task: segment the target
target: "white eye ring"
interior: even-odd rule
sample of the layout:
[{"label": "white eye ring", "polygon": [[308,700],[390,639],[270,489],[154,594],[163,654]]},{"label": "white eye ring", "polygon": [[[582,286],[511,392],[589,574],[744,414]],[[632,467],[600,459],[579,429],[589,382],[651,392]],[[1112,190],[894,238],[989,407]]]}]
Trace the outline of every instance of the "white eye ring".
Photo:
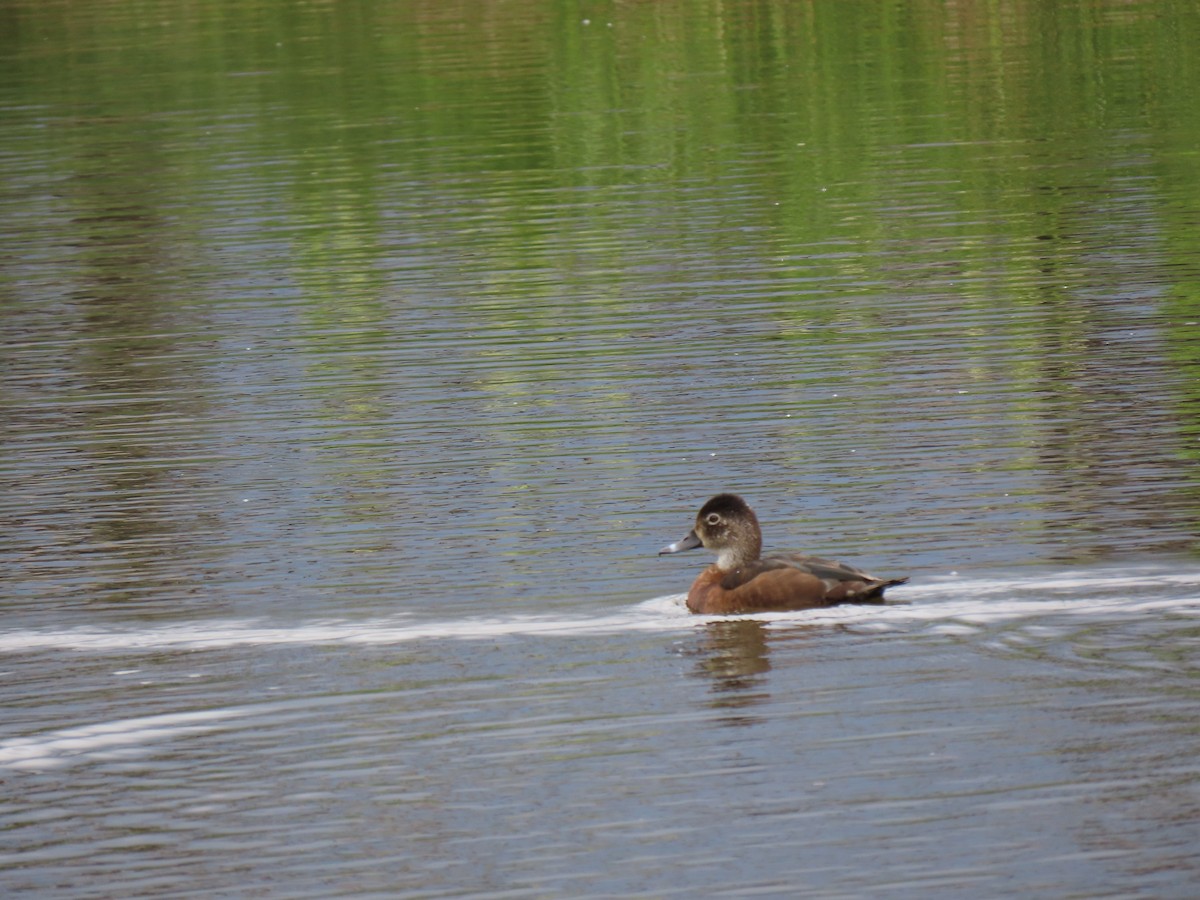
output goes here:
[{"label": "white eye ring", "polygon": [[709,514],[706,519],[706,522],[710,525],[714,525],[718,524],[721,520],[720,515],[714,512]]}]

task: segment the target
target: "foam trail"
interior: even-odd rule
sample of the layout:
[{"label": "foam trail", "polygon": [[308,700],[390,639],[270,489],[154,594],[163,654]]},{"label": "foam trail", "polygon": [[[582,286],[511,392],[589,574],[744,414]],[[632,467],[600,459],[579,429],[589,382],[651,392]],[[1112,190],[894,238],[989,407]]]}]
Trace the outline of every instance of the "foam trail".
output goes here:
[{"label": "foam trail", "polygon": [[220,709],[155,715],[60,729],[31,736],[12,738],[0,742],[0,768],[41,771],[65,766],[76,760],[102,758],[126,758],[144,752],[146,744],[188,734],[211,731],[222,726],[227,720],[250,714],[250,709]]},{"label": "foam trail", "polygon": [[[650,599],[607,615],[517,615],[426,621],[397,616],[364,621],[322,620],[282,626],[255,620],[197,621],[137,629],[97,628],[10,631],[0,635],[0,654],[65,649],[99,652],[215,649],[242,646],[347,644],[352,645],[386,645],[433,639],[479,640],[517,636],[576,636],[630,633],[676,633],[719,618],[688,615],[681,594]],[[1200,573],[1187,574],[1125,571],[1105,574],[1068,572],[999,579],[946,577],[890,590],[888,605],[845,606],[794,612],[754,614],[753,619],[772,625],[790,623],[850,625],[880,631],[932,628],[939,625],[979,627],[1052,615],[1083,616],[1110,619],[1157,614],[1200,615]]]},{"label": "foam trail", "polygon": [[[850,606],[752,616],[770,628],[804,625],[836,625],[869,632],[979,633],[998,624],[1045,622],[1064,618],[1087,622],[1146,621],[1154,616],[1200,617],[1200,576],[1122,572],[1110,574],[1060,572],[1045,576],[1016,579],[969,579],[950,577],[892,591],[895,603],[883,606]],[[250,620],[201,621],[144,628],[32,630],[0,633],[0,653],[65,650],[130,653],[272,645],[388,645],[428,639],[478,640],[509,636],[563,636],[631,633],[684,633],[722,618],[693,616],[686,612],[683,595],[671,595],[641,602],[605,616],[564,615],[476,617],[437,621],[390,617],[367,621],[328,620],[282,626]],[[181,736],[230,728],[238,717],[264,714],[265,706],[181,712],[116,720],[0,740],[0,770],[46,771],[94,759],[133,759],[148,752],[153,745]]]},{"label": "foam trail", "polygon": [[134,630],[106,629],[82,629],[10,631],[0,635],[0,654],[55,649],[118,651],[225,648],[243,645],[327,644],[391,644],[426,639],[477,639],[529,635],[578,635],[629,632],[668,632],[686,628],[696,623],[683,606],[683,594],[647,601],[621,613],[607,616],[541,616],[469,617],[454,620],[416,621],[399,616],[365,621],[316,621],[297,625],[275,626],[249,620],[193,622]]}]

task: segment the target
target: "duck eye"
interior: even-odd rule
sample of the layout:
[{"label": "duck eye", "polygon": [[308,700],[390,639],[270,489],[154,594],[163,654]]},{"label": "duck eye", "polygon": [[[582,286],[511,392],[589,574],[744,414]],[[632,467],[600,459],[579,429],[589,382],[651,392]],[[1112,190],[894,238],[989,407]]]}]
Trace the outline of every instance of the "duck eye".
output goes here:
[{"label": "duck eye", "polygon": [[716,513],[710,513],[706,518],[707,524],[712,525],[716,525],[720,523],[721,519],[720,515]]}]

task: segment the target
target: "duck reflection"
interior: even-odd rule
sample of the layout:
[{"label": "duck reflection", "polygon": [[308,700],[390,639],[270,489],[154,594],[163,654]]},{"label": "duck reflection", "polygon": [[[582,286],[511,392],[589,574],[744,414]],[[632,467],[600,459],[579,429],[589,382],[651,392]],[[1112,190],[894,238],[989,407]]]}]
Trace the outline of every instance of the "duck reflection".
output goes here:
[{"label": "duck reflection", "polygon": [[698,629],[696,642],[684,652],[697,659],[693,675],[711,680],[711,695],[707,705],[726,713],[721,722],[727,725],[753,725],[765,719],[748,714],[752,707],[771,701],[772,695],[767,689],[772,641],[804,639],[815,629],[808,627],[768,630],[763,623],[750,619],[732,619],[710,622]]},{"label": "duck reflection", "polygon": [[766,631],[762,623],[750,620],[708,622],[700,632],[700,638],[692,652],[698,658],[694,675],[712,680],[712,696],[708,704],[729,714],[722,721],[728,725],[750,725],[759,721],[760,717],[747,715],[749,709],[771,699],[766,689],[766,673],[770,672],[769,649]]},{"label": "duck reflection", "polygon": [[759,676],[771,670],[766,632],[762,623],[752,620],[710,622],[706,625],[698,651],[701,656],[698,666],[698,673],[715,680],[714,690],[725,692],[740,691],[761,683]]}]

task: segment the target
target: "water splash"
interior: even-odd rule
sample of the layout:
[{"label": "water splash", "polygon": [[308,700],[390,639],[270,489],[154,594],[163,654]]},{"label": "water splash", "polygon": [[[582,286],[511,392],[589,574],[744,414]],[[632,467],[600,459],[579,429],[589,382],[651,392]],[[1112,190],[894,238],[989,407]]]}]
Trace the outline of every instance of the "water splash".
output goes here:
[{"label": "water splash", "polygon": [[[367,620],[320,620],[282,625],[260,620],[195,621],[141,628],[31,629],[0,634],[0,653],[64,650],[108,652],[215,649],[249,645],[385,645],[432,639],[479,640],[515,636],[574,636],[644,632],[675,633],[718,618],[689,615],[682,594],[650,599],[603,615],[513,615],[426,621],[398,615]],[[946,632],[1054,615],[1085,616],[1108,619],[1170,612],[1179,615],[1200,615],[1200,574],[1124,570],[1117,572],[1061,572],[1017,578],[973,578],[947,576],[893,590],[888,606],[845,606],[805,611],[754,614],[753,619],[769,624],[851,625],[861,630],[906,631],[925,629]]]}]

